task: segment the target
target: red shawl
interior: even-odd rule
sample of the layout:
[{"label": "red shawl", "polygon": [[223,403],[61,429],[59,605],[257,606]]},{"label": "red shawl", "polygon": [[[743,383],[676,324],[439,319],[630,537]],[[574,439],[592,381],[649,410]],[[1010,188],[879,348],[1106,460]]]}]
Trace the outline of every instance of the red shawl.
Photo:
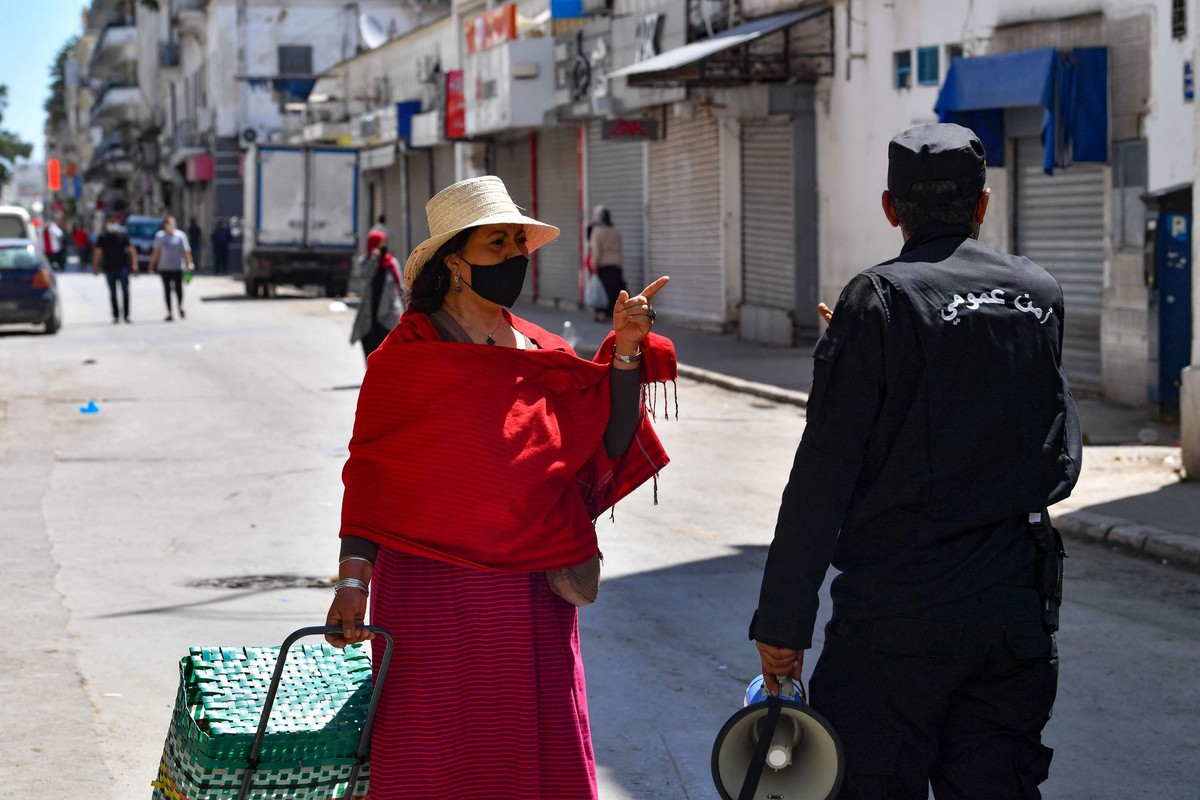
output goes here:
[{"label": "red shawl", "polygon": [[[597,553],[594,519],[667,465],[668,460],[644,410],[634,440],[623,458],[609,459],[602,440],[609,418],[612,333],[592,363],[577,357],[565,340],[509,314],[512,326],[538,342],[540,349],[528,351],[441,341],[427,315],[409,311],[370,358],[359,398],[349,459],[343,471],[344,493],[341,534],[358,536],[401,551],[463,566],[504,571],[530,571],[561,568],[581,563]],[[642,383],[676,379],[675,352],[669,339],[652,334],[643,341]]]}]

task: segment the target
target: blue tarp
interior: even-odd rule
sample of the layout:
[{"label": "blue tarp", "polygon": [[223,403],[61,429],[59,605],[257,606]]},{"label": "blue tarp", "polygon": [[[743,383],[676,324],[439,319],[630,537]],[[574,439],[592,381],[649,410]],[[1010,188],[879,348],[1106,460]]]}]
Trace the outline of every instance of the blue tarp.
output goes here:
[{"label": "blue tarp", "polygon": [[934,108],[942,122],[953,122],[971,128],[983,143],[989,166],[1004,167],[1004,109],[1038,106],[1043,109],[1044,172],[1051,175],[1055,166],[1064,166],[1072,162],[1106,162],[1108,158],[1108,81],[1106,48],[1082,48],[1060,52],[1053,48],[953,60]]}]

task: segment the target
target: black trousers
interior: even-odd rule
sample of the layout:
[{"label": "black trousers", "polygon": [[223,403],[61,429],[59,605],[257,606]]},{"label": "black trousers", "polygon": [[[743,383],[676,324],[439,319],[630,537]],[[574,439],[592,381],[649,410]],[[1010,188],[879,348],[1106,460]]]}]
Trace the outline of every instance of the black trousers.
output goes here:
[{"label": "black trousers", "polygon": [[602,309],[594,309],[607,314],[611,314],[621,290],[625,288],[625,283],[623,279],[623,269],[619,266],[601,266],[596,269],[597,274],[606,291],[608,298],[607,306]]},{"label": "black trousers", "polygon": [[177,305],[181,310],[183,301],[183,271],[160,271],[164,292],[164,297],[169,314],[172,310],[172,301],[171,296],[173,290],[177,300]]},{"label": "black trousers", "polygon": [[380,346],[390,331],[382,326],[377,324],[373,324],[369,331],[365,333],[360,340],[364,353],[364,357],[368,356],[376,349]]},{"label": "black trousers", "polygon": [[[128,267],[118,271],[106,271],[105,275],[109,292],[113,319],[116,320],[122,316],[128,319],[130,313],[129,296],[129,287],[130,271]],[[118,303],[118,287],[120,288],[121,304]],[[120,308],[124,309],[123,315]]]},{"label": "black trousers", "polygon": [[214,269],[214,274],[228,274],[229,251],[228,247],[224,248],[214,247],[213,253]]},{"label": "black trousers", "polygon": [[810,683],[812,707],[828,719],[843,741],[846,771],[840,800],[926,800],[930,785],[937,800],[1038,800],[1040,783],[1046,779],[1053,751],[1041,744],[1041,732],[1049,718],[1056,697],[1058,665],[1055,639],[1043,630],[1037,594],[1032,588],[995,586],[964,602],[900,618],[864,620],[834,618],[826,628],[825,644]]}]

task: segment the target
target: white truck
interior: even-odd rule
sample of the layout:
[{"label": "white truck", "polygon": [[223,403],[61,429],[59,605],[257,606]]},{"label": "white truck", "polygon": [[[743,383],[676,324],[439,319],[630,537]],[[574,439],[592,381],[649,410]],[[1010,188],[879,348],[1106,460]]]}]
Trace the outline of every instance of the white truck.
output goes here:
[{"label": "white truck", "polygon": [[244,174],[244,215],[243,275],[247,296],[267,296],[274,285],[320,285],[328,296],[345,296],[358,244],[358,152],[353,149],[307,145],[253,144],[246,154]]}]

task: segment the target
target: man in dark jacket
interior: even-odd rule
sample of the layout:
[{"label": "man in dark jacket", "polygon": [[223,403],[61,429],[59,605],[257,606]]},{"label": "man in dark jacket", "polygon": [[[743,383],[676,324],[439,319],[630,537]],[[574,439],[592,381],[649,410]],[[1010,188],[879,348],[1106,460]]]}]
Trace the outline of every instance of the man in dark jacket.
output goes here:
[{"label": "man in dark jacket", "polygon": [[1081,456],[1079,423],[1062,364],[1063,296],[1056,279],[1031,261],[996,251],[976,241],[989,204],[983,147],[969,129],[941,123],[907,130],[891,141],[883,214],[905,237],[900,256],[861,273],[848,283],[814,352],[814,376],[805,429],[783,499],[751,631],[771,690],[781,674],[800,678],[804,650],[810,648],[820,586],[831,563],[842,573],[832,581],[833,613],[810,685],[812,707],[828,718],[843,742],[846,774],[840,797],[925,800],[931,783],[937,798],[1037,798],[1053,753],[1040,742],[1057,690],[1057,589],[1060,549],[1044,510],[1069,494],[1078,476]]}]

